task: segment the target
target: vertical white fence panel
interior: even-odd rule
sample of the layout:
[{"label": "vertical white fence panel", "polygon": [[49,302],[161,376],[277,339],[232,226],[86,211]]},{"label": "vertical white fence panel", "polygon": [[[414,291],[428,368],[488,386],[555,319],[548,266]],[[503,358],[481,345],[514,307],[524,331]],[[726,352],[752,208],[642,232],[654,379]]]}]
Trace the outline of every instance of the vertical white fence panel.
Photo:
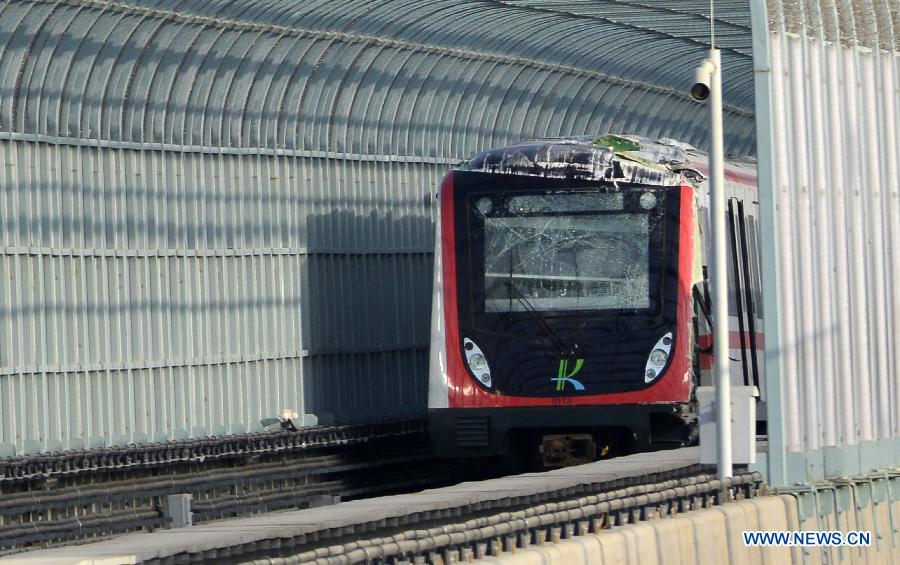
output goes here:
[{"label": "vertical white fence panel", "polygon": [[813,276],[817,282],[814,286],[815,309],[822,320],[822,327],[834,329],[818,334],[815,344],[815,359],[820,361],[821,370],[814,373],[810,378],[817,386],[817,396],[821,409],[822,445],[826,447],[838,445],[839,408],[837,402],[826,401],[837,398],[837,353],[840,347],[836,319],[833,314],[834,296],[836,290],[832,267],[835,263],[830,239],[835,229],[830,211],[830,195],[833,191],[829,181],[826,144],[831,141],[832,135],[826,128],[827,111],[824,106],[823,93],[827,93],[826,72],[824,61],[826,53],[820,43],[807,46],[807,59],[810,70],[809,88],[806,103],[809,107],[822,109],[810,115],[811,170],[810,199],[814,231],[810,241],[822,243],[815,245],[816,254],[810,248],[810,254],[815,266]]},{"label": "vertical white fence panel", "polygon": [[[900,232],[897,228],[900,224],[900,161],[900,56],[888,53],[881,53],[880,71],[882,79],[879,91],[879,98],[884,118],[883,125],[882,146],[884,167],[882,171],[885,190],[884,209],[886,240],[886,258],[889,276],[887,287],[890,298],[890,311],[895,313],[900,311]],[[893,338],[893,344],[887,348],[891,354],[891,374],[893,378],[891,390],[891,403],[894,417],[892,421],[892,432],[895,437],[900,437],[900,317],[895,316],[889,319],[891,325],[886,330]]]},{"label": "vertical white fence panel", "polygon": [[830,2],[763,0],[753,2],[755,45],[763,46],[756,55],[758,115],[769,120],[759,140],[760,170],[772,170],[772,181],[761,175],[761,202],[770,203],[761,210],[776,227],[777,244],[764,245],[764,264],[777,272],[765,285],[766,300],[777,301],[779,343],[767,342],[775,348],[767,359],[768,382],[783,401],[780,411],[769,411],[769,431],[775,435],[768,460],[770,474],[776,484],[802,482],[828,475],[843,475],[900,464],[898,390],[897,321],[900,317],[897,282],[897,242],[900,235],[897,164],[898,96],[896,84],[900,49],[891,14],[898,8],[893,0]]}]

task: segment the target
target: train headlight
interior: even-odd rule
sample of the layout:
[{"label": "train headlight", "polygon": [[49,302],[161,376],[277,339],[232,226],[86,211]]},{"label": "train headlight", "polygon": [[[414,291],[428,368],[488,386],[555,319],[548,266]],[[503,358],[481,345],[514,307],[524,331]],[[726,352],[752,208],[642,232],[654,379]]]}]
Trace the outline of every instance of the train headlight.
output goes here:
[{"label": "train headlight", "polygon": [[463,342],[466,361],[470,371],[475,378],[486,387],[492,387],[491,371],[487,360],[485,356],[478,346],[470,339],[464,337]]},{"label": "train headlight", "polygon": [[470,367],[474,373],[479,375],[484,372],[487,371],[488,367],[487,361],[483,355],[479,354],[475,354],[470,357],[468,361]]},{"label": "train headlight", "polygon": [[639,202],[641,207],[645,210],[650,210],[654,208],[657,203],[657,199],[655,195],[651,192],[647,192],[640,195]]},{"label": "train headlight", "polygon": [[668,358],[668,353],[660,349],[654,349],[651,353],[650,358],[650,362],[655,365],[665,365]]},{"label": "train headlight", "polygon": [[663,371],[668,363],[673,341],[673,336],[672,332],[666,332],[657,342],[652,350],[646,363],[644,377],[645,383],[649,383],[656,379]]},{"label": "train headlight", "polygon": [[476,207],[482,215],[487,215],[492,211],[493,207],[493,203],[490,199],[486,197],[481,197],[476,203]]}]

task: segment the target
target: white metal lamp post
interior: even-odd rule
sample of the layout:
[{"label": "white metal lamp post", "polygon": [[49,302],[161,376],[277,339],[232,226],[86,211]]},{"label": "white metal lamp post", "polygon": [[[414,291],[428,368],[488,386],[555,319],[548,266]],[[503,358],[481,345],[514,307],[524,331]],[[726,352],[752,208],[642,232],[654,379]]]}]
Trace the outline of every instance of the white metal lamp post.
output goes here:
[{"label": "white metal lamp post", "polygon": [[716,394],[717,429],[716,433],[718,478],[732,477],[732,462],[731,397],[729,367],[729,340],[728,319],[725,214],[723,128],[722,115],[721,60],[719,50],[712,46],[709,56],[695,71],[695,80],[690,93],[697,100],[708,100],[710,127],[709,173],[710,210],[712,229],[712,285],[715,298],[713,314],[714,375]]}]

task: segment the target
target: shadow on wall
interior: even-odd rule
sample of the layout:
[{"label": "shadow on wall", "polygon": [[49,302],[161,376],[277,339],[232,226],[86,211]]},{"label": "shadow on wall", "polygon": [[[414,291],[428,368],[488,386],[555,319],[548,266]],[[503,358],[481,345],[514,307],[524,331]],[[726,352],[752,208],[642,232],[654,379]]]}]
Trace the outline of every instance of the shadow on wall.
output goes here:
[{"label": "shadow on wall", "polygon": [[307,216],[309,251],[302,273],[302,348],[307,351],[302,370],[305,412],[315,414],[321,424],[408,417],[424,414],[427,406],[427,377],[433,265],[433,231],[431,218],[427,214],[431,197],[429,193],[424,209],[420,205],[403,213],[371,211],[366,215],[343,211]]}]

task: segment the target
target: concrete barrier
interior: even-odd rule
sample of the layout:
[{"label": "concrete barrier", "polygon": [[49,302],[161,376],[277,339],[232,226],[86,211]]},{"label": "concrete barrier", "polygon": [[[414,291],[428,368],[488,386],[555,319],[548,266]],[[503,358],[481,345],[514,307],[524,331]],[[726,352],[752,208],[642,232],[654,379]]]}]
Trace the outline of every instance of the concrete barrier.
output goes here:
[{"label": "concrete barrier", "polygon": [[[552,544],[533,546],[481,560],[477,563],[529,565],[778,565],[789,563],[800,565],[827,565],[838,563],[857,565],[888,565],[900,562],[900,474],[875,474],[846,480],[837,480],[783,490],[776,494],[615,528],[596,534],[575,537]],[[800,546],[764,547],[744,545],[744,531],[867,531],[871,533],[871,545],[867,547]]]}]

